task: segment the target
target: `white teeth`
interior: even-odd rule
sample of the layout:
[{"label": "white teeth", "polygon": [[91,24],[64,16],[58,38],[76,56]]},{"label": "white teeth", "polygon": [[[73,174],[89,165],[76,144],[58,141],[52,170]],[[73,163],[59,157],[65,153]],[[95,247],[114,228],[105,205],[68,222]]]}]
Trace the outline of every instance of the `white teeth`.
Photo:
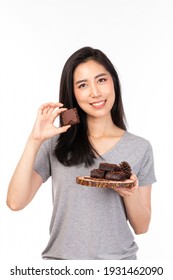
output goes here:
[{"label": "white teeth", "polygon": [[101,102],[93,103],[92,104],[92,105],[97,106],[104,104],[105,101],[99,101]]}]

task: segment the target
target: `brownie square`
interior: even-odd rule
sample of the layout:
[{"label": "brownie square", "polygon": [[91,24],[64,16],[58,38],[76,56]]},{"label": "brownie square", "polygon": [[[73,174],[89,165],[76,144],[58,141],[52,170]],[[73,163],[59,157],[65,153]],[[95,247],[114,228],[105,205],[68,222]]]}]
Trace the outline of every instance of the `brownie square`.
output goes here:
[{"label": "brownie square", "polygon": [[105,174],[106,172],[102,170],[98,169],[93,169],[92,171],[91,169],[90,175],[91,177],[98,178],[104,178],[105,176]]},{"label": "brownie square", "polygon": [[104,163],[100,163],[99,165],[99,169],[106,171],[114,171],[117,166],[116,164]]},{"label": "brownie square", "polygon": [[126,179],[126,174],[123,172],[107,172],[105,178],[106,179],[110,180],[121,181]]},{"label": "brownie square", "polygon": [[80,122],[79,116],[77,110],[77,108],[72,108],[70,109],[69,109],[61,113],[61,117],[62,123],[63,126],[68,125],[72,125],[76,124]]}]

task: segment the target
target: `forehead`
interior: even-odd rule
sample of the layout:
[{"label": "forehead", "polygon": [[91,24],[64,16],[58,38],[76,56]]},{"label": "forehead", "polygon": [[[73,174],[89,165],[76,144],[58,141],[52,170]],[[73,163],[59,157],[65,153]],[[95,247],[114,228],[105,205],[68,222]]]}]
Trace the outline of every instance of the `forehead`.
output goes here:
[{"label": "forehead", "polygon": [[74,71],[74,79],[79,78],[88,78],[94,75],[95,76],[101,73],[108,73],[108,72],[104,66],[96,61],[92,60],[88,60],[88,61],[82,63],[77,66]]}]

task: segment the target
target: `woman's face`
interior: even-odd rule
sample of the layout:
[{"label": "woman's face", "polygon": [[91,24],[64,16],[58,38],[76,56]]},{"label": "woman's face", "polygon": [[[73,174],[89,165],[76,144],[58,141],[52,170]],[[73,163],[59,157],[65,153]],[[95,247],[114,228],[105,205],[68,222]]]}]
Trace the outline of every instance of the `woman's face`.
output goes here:
[{"label": "woman's face", "polygon": [[115,94],[113,80],[109,72],[105,68],[104,66],[100,64],[93,60],[88,61],[80,64],[75,69],[73,78],[74,84],[74,93],[78,104],[82,110],[86,112],[88,116],[97,117],[102,117],[110,113],[115,100]]}]

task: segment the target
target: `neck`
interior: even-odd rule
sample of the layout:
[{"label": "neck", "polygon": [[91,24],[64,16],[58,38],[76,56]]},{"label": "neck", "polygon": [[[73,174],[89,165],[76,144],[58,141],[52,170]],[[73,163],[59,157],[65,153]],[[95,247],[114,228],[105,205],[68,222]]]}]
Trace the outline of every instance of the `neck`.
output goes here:
[{"label": "neck", "polygon": [[112,134],[118,133],[120,129],[114,124],[112,120],[111,115],[109,115],[105,118],[90,118],[89,115],[87,120],[88,124],[88,131],[89,137],[98,138],[106,136]]}]

